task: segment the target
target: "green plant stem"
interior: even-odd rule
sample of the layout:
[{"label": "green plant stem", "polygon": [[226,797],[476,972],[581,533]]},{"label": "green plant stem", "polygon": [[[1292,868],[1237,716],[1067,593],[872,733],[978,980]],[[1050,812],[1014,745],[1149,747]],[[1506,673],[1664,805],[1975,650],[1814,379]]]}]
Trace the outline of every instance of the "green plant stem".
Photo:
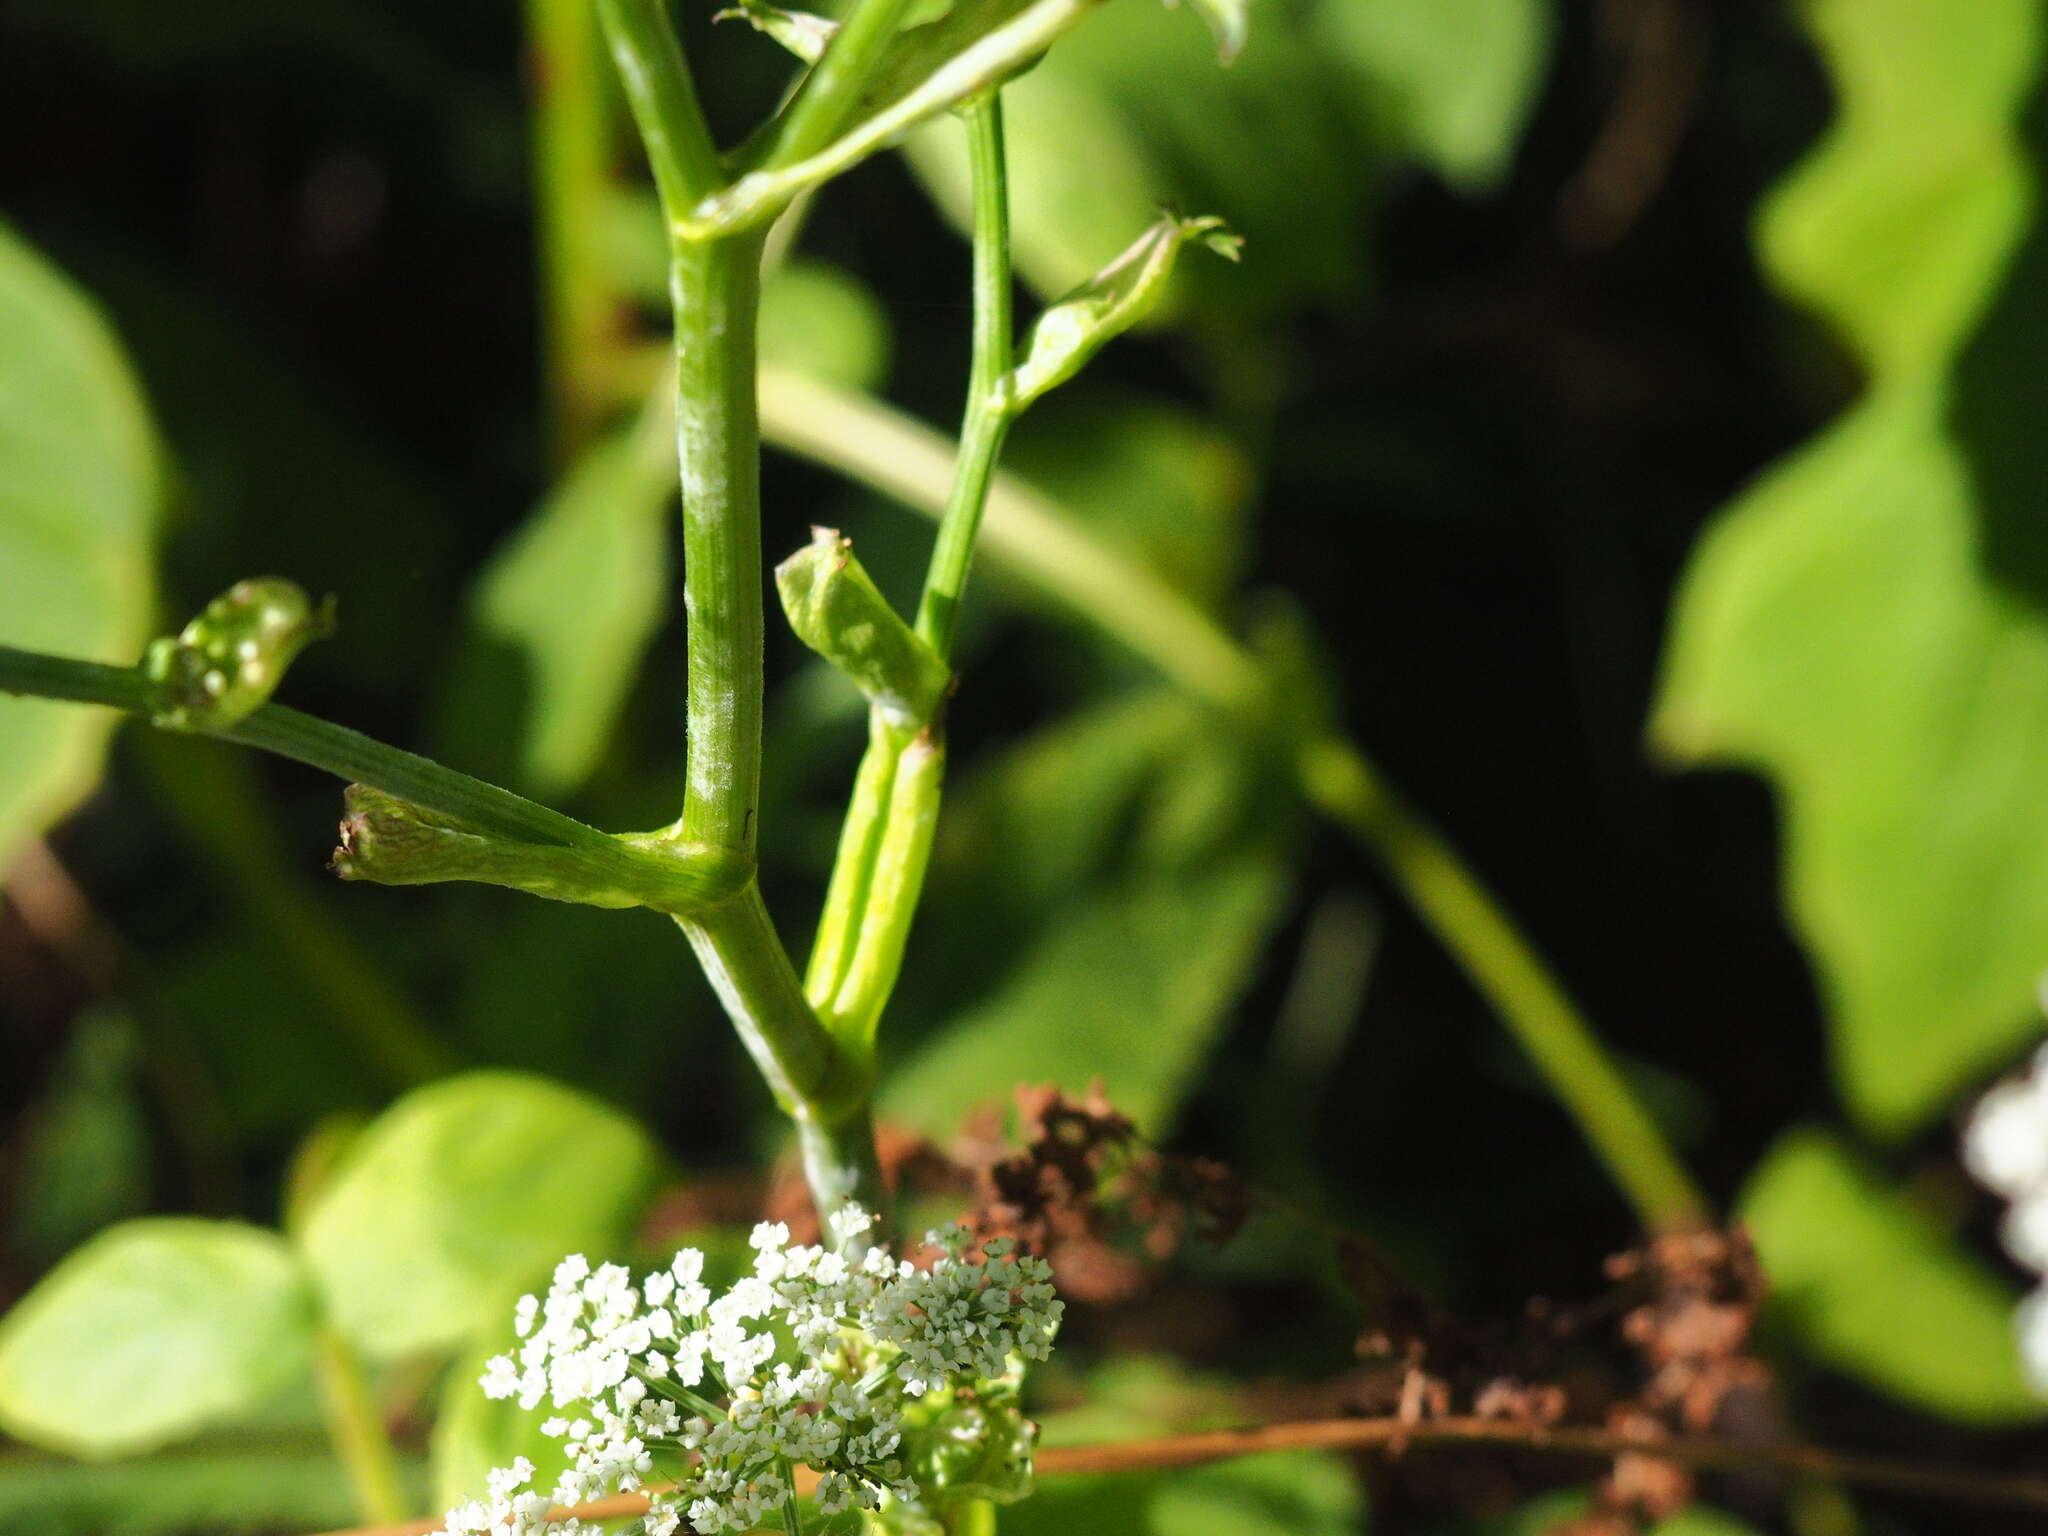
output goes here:
[{"label": "green plant stem", "polygon": [[[1435,831],[1380,788],[1378,774],[1357,747],[1335,736],[1299,741],[1257,660],[1183,595],[1096,540],[1044,495],[999,474],[991,485],[983,541],[994,556],[1155,667],[1183,689],[1275,739],[1304,797],[1378,858],[1515,1034],[1647,1227],[1681,1229],[1706,1220],[1707,1203],[1580,1013],[1491,895]],[[877,401],[782,369],[763,375],[762,422],[768,439],[849,475],[927,515],[943,516],[950,505],[954,455],[944,437]]]},{"label": "green plant stem", "polygon": [[[730,897],[747,876],[724,849],[690,845],[674,837],[612,836],[487,782],[285,706],[268,703],[232,727],[199,733],[287,757],[459,822],[488,855],[485,866],[516,875],[527,861],[549,882],[559,881],[565,865],[573,877],[552,893],[565,900],[583,899],[577,885],[599,905],[645,904],[669,913],[717,903]],[[0,646],[0,692],[112,707],[147,716],[155,706],[152,685],[140,671]],[[490,871],[434,874],[428,879],[472,878],[529,889],[518,879],[495,879]],[[398,871],[365,872],[360,877],[410,884]]]},{"label": "green plant stem", "polygon": [[608,189],[608,133],[599,64],[600,47],[591,0],[526,0],[535,198],[538,216],[540,284],[549,419],[555,463],[566,464],[589,441],[608,409],[607,386],[621,341],[618,299],[607,276],[601,243]]},{"label": "green plant stem", "polygon": [[838,133],[897,32],[908,0],[858,0],[771,128],[764,163],[769,169],[780,168],[814,154]]},{"label": "green plant stem", "polygon": [[[750,873],[756,844],[764,684],[756,340],[763,233],[711,240],[670,238],[670,282],[674,321],[676,426],[684,524],[684,577],[688,651],[687,766],[683,814],[672,835],[690,843],[710,845],[741,861],[750,876],[736,897],[709,911],[677,918],[750,1056],[797,1129],[812,1193],[822,1219],[851,1195],[879,1214],[887,1203],[875,1158],[869,1074],[849,1061],[810,1006]],[[600,0],[600,12],[673,232],[687,206],[719,184],[719,168],[677,37],[659,0]]]},{"label": "green plant stem", "polygon": [[677,363],[677,432],[681,467],[688,658],[688,773],[682,836],[751,855],[755,846],[764,688],[764,609],[760,527],[756,344],[761,238],[748,236],[710,242],[678,242],[671,256]]},{"label": "green plant stem", "polygon": [[[266,704],[232,727],[208,734],[288,757],[346,780],[364,783],[512,840],[597,849],[612,844],[604,833],[504,789],[346,728],[277,704]],[[154,706],[151,685],[141,671],[0,646],[0,692],[106,706],[146,716]]]},{"label": "green plant stem", "polygon": [[347,1341],[332,1327],[323,1325],[315,1335],[316,1366],[326,1427],[334,1449],[347,1474],[356,1504],[364,1519],[379,1522],[402,1520],[407,1513],[393,1446],[360,1361]]},{"label": "green plant stem", "polygon": [[807,1002],[785,950],[776,935],[757,887],[750,884],[739,898],[701,919],[678,920],[747,1050],[797,1132],[805,1176],[821,1221],[851,1198],[879,1217],[887,1214],[888,1200],[875,1150],[870,1074],[850,1060]]},{"label": "green plant stem", "polygon": [[943,659],[950,659],[959,607],[996,464],[1011,418],[1006,386],[1013,360],[1012,265],[1003,121],[999,92],[991,92],[972,101],[963,111],[969,138],[973,213],[973,328],[971,378],[951,491],[940,524],[917,615],[916,630]]},{"label": "green plant stem", "polygon": [[[1259,664],[1174,587],[1094,538],[1056,502],[1010,476],[994,476],[978,545],[1086,623],[1104,629],[1188,692],[1232,713],[1258,709],[1266,689]],[[926,515],[941,517],[949,504],[956,463],[955,445],[944,435],[873,398],[789,368],[769,367],[761,375],[761,421],[766,440],[834,469]]]},{"label": "green plant stem", "polygon": [[[870,1060],[881,1013],[900,973],[902,957],[922,887],[936,826],[944,769],[944,733],[935,723],[921,730],[891,720],[877,708],[845,823],[806,982],[807,995],[844,1047]],[[1007,180],[1000,95],[992,90],[963,110],[970,146],[973,205],[973,337],[962,441],[917,615],[916,632],[942,660],[949,658],[962,594],[997,459],[1011,416],[1006,388],[1012,360],[1012,279]]]},{"label": "green plant stem", "polygon": [[996,1536],[998,1522],[996,1506],[988,1500],[969,1500],[948,1507],[942,1514],[941,1521],[946,1536]]},{"label": "green plant stem", "polygon": [[664,213],[672,222],[724,183],[719,158],[700,105],[679,38],[663,0],[597,0],[599,16],[652,171]]}]

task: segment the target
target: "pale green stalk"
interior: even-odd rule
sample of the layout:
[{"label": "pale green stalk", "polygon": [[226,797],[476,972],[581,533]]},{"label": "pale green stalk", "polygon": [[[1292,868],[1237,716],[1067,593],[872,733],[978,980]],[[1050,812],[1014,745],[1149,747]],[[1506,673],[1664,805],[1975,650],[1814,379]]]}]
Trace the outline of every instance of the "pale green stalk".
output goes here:
[{"label": "pale green stalk", "polygon": [[618,298],[606,273],[602,241],[608,191],[608,140],[599,43],[591,0],[527,0],[534,190],[537,214],[544,360],[550,434],[556,463],[566,463],[589,441],[607,412],[610,374],[622,338]]},{"label": "pale green stalk", "polygon": [[[945,759],[942,721],[918,729],[897,724],[877,708],[842,836],[806,983],[809,999],[845,1047],[870,1060],[881,1013],[899,975],[935,832]],[[963,437],[917,616],[916,632],[943,661],[950,656],[960,602],[995,466],[1011,418],[1006,387],[1012,360],[1012,279],[1007,177],[1000,100],[992,91],[964,109],[973,179],[973,338]]]},{"label": "pale green stalk", "polygon": [[1013,360],[1012,262],[1003,120],[999,94],[992,93],[971,103],[963,112],[969,136],[973,207],[973,333],[971,379],[951,491],[941,520],[917,615],[916,629],[942,659],[950,659],[959,607],[997,460],[1011,419],[1007,385]]},{"label": "pale green stalk", "polygon": [[326,1427],[337,1458],[341,1461],[360,1514],[366,1520],[379,1523],[401,1521],[409,1513],[399,1477],[395,1451],[362,1364],[352,1347],[333,1327],[324,1324],[316,1331],[314,1343],[316,1371]]}]

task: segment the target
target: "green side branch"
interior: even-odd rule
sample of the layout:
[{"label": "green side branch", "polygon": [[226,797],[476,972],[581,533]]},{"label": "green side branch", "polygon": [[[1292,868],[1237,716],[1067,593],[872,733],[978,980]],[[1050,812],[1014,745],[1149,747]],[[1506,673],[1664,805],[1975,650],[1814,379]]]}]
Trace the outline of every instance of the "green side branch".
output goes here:
[{"label": "green side branch", "polygon": [[[384,883],[411,884],[442,880],[478,880],[602,906],[645,905],[664,911],[696,911],[732,899],[747,875],[723,850],[683,845],[665,836],[610,835],[497,786],[328,721],[270,702],[230,724],[192,732],[288,757],[359,786],[349,812],[363,838],[354,855],[344,848],[344,875]],[[0,692],[108,707],[152,719],[160,714],[159,686],[139,668],[124,668],[0,646]]]}]

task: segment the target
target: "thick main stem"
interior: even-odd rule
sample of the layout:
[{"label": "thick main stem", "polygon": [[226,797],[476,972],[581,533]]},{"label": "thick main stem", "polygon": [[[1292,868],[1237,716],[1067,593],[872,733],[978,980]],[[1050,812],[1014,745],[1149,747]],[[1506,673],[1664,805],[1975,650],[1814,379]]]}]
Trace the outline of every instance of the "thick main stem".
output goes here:
[{"label": "thick main stem", "polygon": [[764,609],[760,525],[756,344],[761,236],[749,235],[712,242],[676,242],[671,271],[677,366],[677,432],[682,484],[688,659],[688,772],[681,836],[751,855],[755,845],[762,730]]}]

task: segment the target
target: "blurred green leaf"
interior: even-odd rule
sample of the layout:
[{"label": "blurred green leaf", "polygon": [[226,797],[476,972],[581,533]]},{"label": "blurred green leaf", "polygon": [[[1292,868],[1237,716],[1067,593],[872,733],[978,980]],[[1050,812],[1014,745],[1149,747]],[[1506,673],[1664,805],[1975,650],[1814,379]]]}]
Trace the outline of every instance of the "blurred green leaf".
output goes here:
[{"label": "blurred green leaf", "polygon": [[1005,462],[1022,477],[1089,522],[1096,530],[1209,608],[1218,610],[1237,588],[1244,561],[1248,513],[1256,482],[1252,466],[1233,440],[1189,411],[1155,402],[1078,392],[1042,400],[1015,428]]},{"label": "blurred green leaf", "polygon": [[1119,1107],[1151,1131],[1165,1130],[1249,977],[1286,897],[1291,821],[1285,813],[1259,815],[1256,772],[1203,714],[1175,697],[1146,691],[1111,701],[1039,734],[966,782],[942,819],[933,893],[920,919],[919,954],[969,953],[987,967],[982,984],[884,1080],[884,1112],[927,1131],[950,1131],[971,1108],[1001,1097],[1013,1083],[1053,1081],[1078,1092],[1099,1074]]},{"label": "blurred green leaf", "polygon": [[77,1019],[46,1096],[25,1115],[11,1223],[12,1234],[30,1261],[46,1265],[103,1227],[143,1210],[150,1192],[148,1128],[136,1081],[141,1047],[133,1023],[124,1016],[94,1010]]},{"label": "blurred green leaf", "polygon": [[1824,978],[1844,1096],[1866,1126],[1886,1135],[1911,1130],[2040,1029],[2031,997],[2048,951],[2048,809],[2037,789],[2048,776],[2048,632],[2039,616],[1981,575],[1975,477],[1946,424],[1949,369],[2016,244],[2028,194],[2014,123],[2038,56],[2039,13],[2027,0],[2000,0],[1959,11],[1936,0],[1825,0],[1802,9],[1834,76],[1842,107],[1831,133],[1772,197],[1759,228],[1759,246],[1777,284],[1838,326],[1872,373],[1867,397],[1813,443],[1775,467],[1723,514],[1692,559],[1677,609],[1653,735],[1677,759],[1752,764],[1777,781],[1787,818],[1788,904]]},{"label": "blurred green leaf", "polygon": [[[1584,1515],[1592,1502],[1589,1494],[1581,1490],[1563,1490],[1534,1499],[1504,1519],[1487,1523],[1481,1528],[1487,1536],[1549,1536]],[[1642,1536],[1755,1536],[1755,1527],[1729,1513],[1697,1503],[1642,1530]]]},{"label": "blurred green leaf", "polygon": [[26,1442],[83,1456],[111,1456],[151,1450],[256,1408],[288,1381],[309,1371],[314,1309],[310,1288],[293,1253],[279,1236],[238,1223],[159,1217],[120,1224],[73,1253],[30,1292],[0,1324],[0,1426]]},{"label": "blurred green leaf", "polygon": [[792,259],[767,272],[763,281],[758,344],[763,361],[799,368],[851,388],[874,390],[881,386],[888,373],[890,337],[887,319],[869,287],[843,269],[821,261]]},{"label": "blurred green leaf", "polygon": [[458,668],[455,694],[489,697],[495,688],[470,676],[478,667],[515,668],[523,705],[521,735],[512,770],[515,781],[551,795],[579,786],[597,765],[620,715],[647,646],[666,617],[668,602],[668,507],[678,484],[667,404],[649,406],[640,422],[589,449],[481,570],[470,600],[470,640]]},{"label": "blurred green leaf", "polygon": [[[160,502],[158,452],[144,399],[119,344],[98,310],[60,273],[0,223],[0,482],[6,486],[6,512],[0,530],[0,643],[128,664],[136,660],[153,622],[152,545]],[[116,714],[64,704],[0,697],[0,870],[7,866],[16,847],[72,808],[93,786]]]},{"label": "blurred green leaf", "polygon": [[1361,105],[1374,128],[1413,153],[1459,190],[1473,194],[1490,190],[1504,177],[1544,78],[1554,21],[1549,0],[1322,0],[1317,11],[1319,31],[1337,59],[1352,72]]},{"label": "blurred green leaf", "polygon": [[336,1528],[360,1516],[342,1469],[327,1450],[194,1449],[161,1458],[84,1466],[0,1456],[0,1536],[180,1536],[193,1531],[248,1533]]},{"label": "blurred green leaf", "polygon": [[306,1219],[302,1243],[334,1322],[365,1350],[385,1358],[457,1346],[491,1320],[492,1313],[572,1251],[611,1248],[635,1217],[655,1172],[656,1152],[636,1123],[596,1101],[541,1078],[502,1072],[475,1072],[429,1086],[403,1098],[361,1134]]},{"label": "blurred green leaf", "polygon": [[1804,1126],[1785,1133],[1752,1176],[1739,1205],[1769,1279],[1772,1317],[1794,1332],[1811,1356],[1910,1404],[1964,1421],[1989,1424],[2029,1421],[2048,1414],[2048,1407],[2029,1390],[2021,1369],[2011,1318],[2019,1297],[1899,1196],[1858,1156],[1826,1131]]}]

